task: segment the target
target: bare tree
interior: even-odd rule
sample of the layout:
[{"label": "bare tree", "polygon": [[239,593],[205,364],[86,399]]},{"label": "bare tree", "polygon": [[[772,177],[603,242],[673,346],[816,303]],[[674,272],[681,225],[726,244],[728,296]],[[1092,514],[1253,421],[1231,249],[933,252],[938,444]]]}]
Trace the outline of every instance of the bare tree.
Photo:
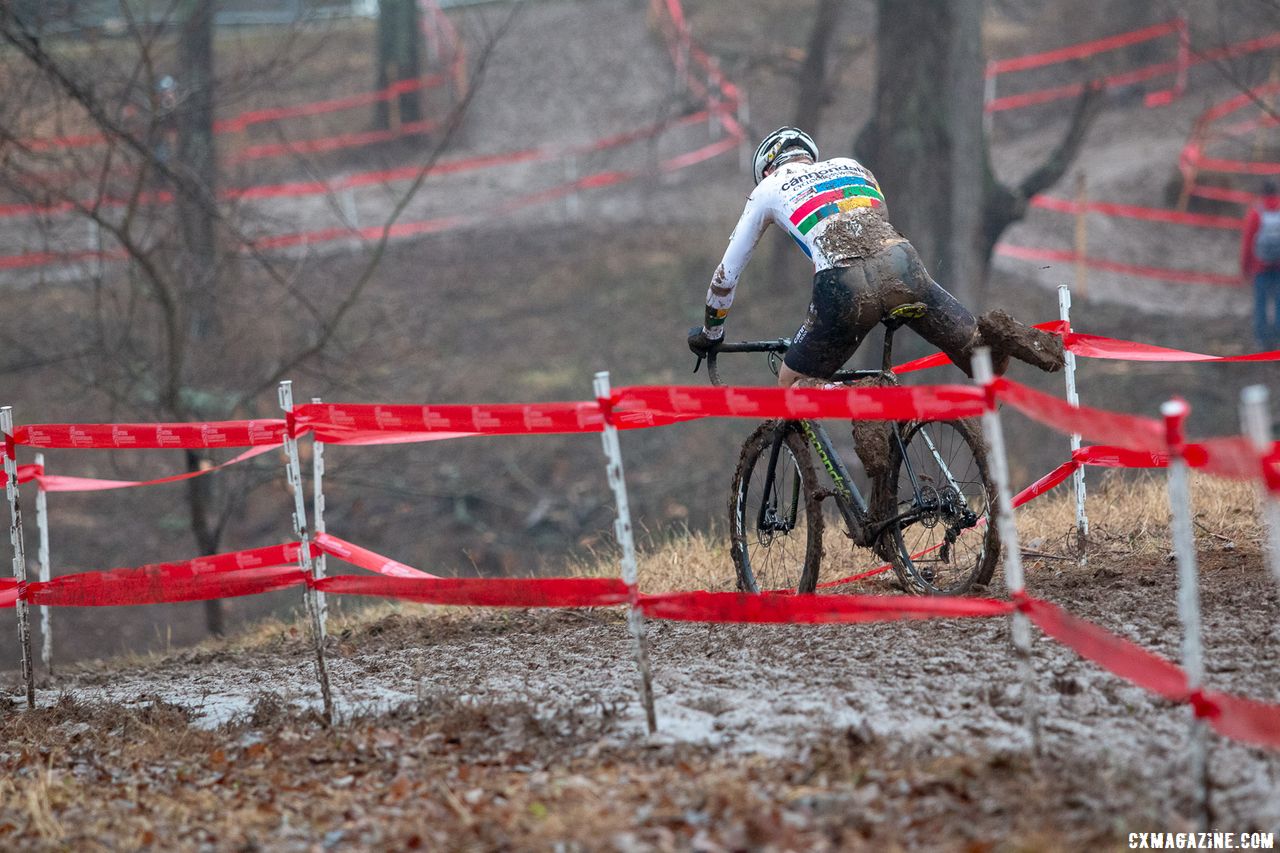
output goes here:
[{"label": "bare tree", "polygon": [[831,97],[828,70],[828,57],[830,44],[838,25],[842,8],[841,0],[819,0],[813,21],[804,58],[798,73],[798,93],[795,111],[794,125],[800,127],[813,134],[817,134],[823,109]]},{"label": "bare tree", "polygon": [[1003,186],[991,167],[989,147],[981,128],[983,106],[981,38],[982,0],[960,0],[944,5],[920,0],[878,0],[877,85],[873,114],[854,145],[858,155],[870,164],[885,187],[895,225],[910,237],[935,275],[962,301],[981,305],[992,250],[1004,229],[1024,215],[1031,196],[1049,187],[1064,174],[1083,143],[1087,129],[1101,106],[1100,91],[1089,88],[1078,102],[1065,134],[1046,160],[1016,187]]},{"label": "bare tree", "polygon": [[[108,251],[124,255],[125,264],[101,264],[82,305],[69,312],[77,345],[65,371],[88,395],[105,397],[115,413],[131,418],[184,421],[252,416],[263,392],[305,365],[314,363],[343,329],[381,263],[392,228],[421,187],[463,121],[476,85],[455,105],[412,179],[388,202],[378,237],[366,246],[362,271],[321,305],[300,286],[291,260],[261,252],[252,213],[220,200],[212,118],[218,83],[214,76],[212,0],[182,0],[165,17],[152,22],[129,19],[129,39],[94,51],[63,50],[15,8],[0,4],[0,43],[10,48],[8,75],[24,87],[0,107],[0,190],[41,207],[45,228],[64,229],[67,221],[89,222],[108,238]],[[194,478],[185,492],[190,528],[200,553],[215,553],[243,496],[207,478]],[[35,142],[49,127],[68,127],[99,142],[84,149]],[[515,18],[519,5],[509,13],[478,54],[471,73],[478,84],[492,51]],[[25,341],[11,338],[4,343],[20,362],[35,355]],[[222,611],[212,602],[207,612],[210,631],[222,630]],[[185,454],[189,471],[207,466],[205,454],[193,451]],[[167,75],[175,79],[176,103],[163,104]],[[218,322],[222,312],[235,312],[237,323]],[[176,146],[170,147],[171,124],[176,125]],[[166,215],[169,194],[177,217]],[[278,55],[269,60],[273,68],[284,67]],[[177,28],[176,46],[166,34]]]},{"label": "bare tree", "polygon": [[[797,72],[797,97],[793,124],[814,136],[818,136],[822,113],[831,96],[828,68],[828,57],[830,45],[838,25],[842,8],[841,0],[818,0],[804,58]],[[788,268],[796,261],[790,244],[778,243],[774,249],[770,264],[770,279],[776,287],[789,284]],[[797,270],[803,267],[790,267]]]},{"label": "bare tree", "polygon": [[[377,53],[376,86],[381,90],[396,82],[421,78],[422,70],[421,48],[419,39],[422,23],[418,0],[380,0],[377,33]],[[401,121],[412,122],[421,119],[421,102],[420,91],[400,93],[396,99],[396,113]],[[383,129],[391,128],[393,112],[390,101],[378,101],[376,113],[376,125]]]}]

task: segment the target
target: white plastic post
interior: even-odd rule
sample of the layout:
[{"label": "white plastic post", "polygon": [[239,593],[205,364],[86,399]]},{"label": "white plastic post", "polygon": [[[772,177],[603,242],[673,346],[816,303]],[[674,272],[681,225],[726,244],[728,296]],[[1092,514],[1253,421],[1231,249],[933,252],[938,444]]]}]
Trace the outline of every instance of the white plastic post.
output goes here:
[{"label": "white plastic post", "polygon": [[[325,472],[324,455],[324,443],[313,438],[313,509],[316,535],[326,533],[326,525],[324,516],[325,500],[323,489],[323,477]],[[314,595],[319,617],[319,625],[322,639],[327,636],[327,602],[325,593],[317,590]],[[314,574],[317,579],[322,579],[327,576],[326,553],[320,552],[314,559]],[[322,402],[320,398],[312,398],[311,402],[316,405]]]},{"label": "white plastic post", "polygon": [[[602,437],[604,451],[607,461],[608,480],[614,493],[618,516],[615,522],[615,533],[621,549],[621,575],[629,596],[628,624],[633,640],[633,656],[638,669],[640,699],[645,712],[649,734],[655,733],[657,728],[651,681],[651,672],[648,658],[646,630],[643,615],[637,606],[638,596],[637,579],[638,569],[620,446],[616,429],[611,420],[606,416]],[[612,395],[608,371],[599,371],[594,376],[594,392],[598,400],[607,400]]]},{"label": "white plastic post", "polygon": [[[1183,424],[1190,409],[1184,400],[1174,399],[1162,404],[1161,413],[1164,418],[1168,451],[1168,489],[1174,550],[1177,562],[1179,583],[1177,601],[1179,617],[1183,627],[1182,660],[1189,691],[1194,694],[1201,689],[1204,676],[1197,566],[1190,501],[1188,468],[1183,456],[1184,439]],[[1210,801],[1207,754],[1207,729],[1191,707],[1189,743],[1193,796],[1201,831],[1208,830]]]},{"label": "white plastic post", "polygon": [[354,188],[349,186],[342,190],[340,194],[340,201],[343,217],[346,221],[347,227],[353,230],[359,230],[360,226],[358,209],[355,201]]},{"label": "white plastic post", "polygon": [[[286,435],[284,443],[287,456],[286,473],[288,484],[294,496],[293,526],[300,543],[298,558],[300,568],[309,580],[315,580],[314,565],[310,551],[311,538],[306,525],[306,513],[296,436]],[[304,593],[304,601],[309,618],[316,656],[317,675],[321,688],[324,720],[329,724],[333,724],[333,704],[324,651],[324,636],[319,617],[314,588],[309,583]],[[292,382],[287,380],[280,383],[278,391],[280,407],[288,414],[293,412]]]},{"label": "white plastic post", "polygon": [[[983,429],[990,452],[991,471],[997,491],[998,503],[997,525],[1004,554],[1004,572],[1008,593],[1016,600],[1025,593],[1024,575],[1017,529],[1013,509],[1005,442],[998,411],[993,404],[986,408],[982,417]],[[1035,692],[1035,675],[1031,659],[1031,636],[1029,619],[1021,610],[1015,610],[1011,618],[1011,637],[1022,675],[1022,703],[1033,754],[1038,756],[1042,750],[1038,718],[1038,704]],[[990,350],[984,346],[973,351],[972,364],[975,383],[988,389],[994,381]]]},{"label": "white plastic post", "polygon": [[[47,494],[42,485],[37,480],[36,521],[38,533],[38,551],[39,581],[47,583],[51,578],[50,550],[49,545],[49,525],[47,503]],[[41,654],[43,664],[48,672],[52,672],[52,645],[51,608],[47,605],[40,605],[42,649]],[[45,462],[43,453],[37,453],[34,458],[36,466],[43,472]]]},{"label": "white plastic post", "polygon": [[[1086,511],[1086,491],[1084,466],[1079,466],[1073,474],[1073,480],[1076,499],[1077,538],[1079,563],[1084,566],[1087,562],[1087,549],[1088,523]],[[1079,406],[1075,372],[1076,368],[1075,354],[1067,350],[1065,354],[1065,367],[1066,399],[1069,405]],[[1058,289],[1060,317],[1070,331],[1071,292],[1068,285],[1060,285]],[[1070,438],[1070,448],[1073,456],[1081,448],[1082,436],[1074,432]]]},{"label": "white plastic post", "polygon": [[989,105],[994,101],[996,96],[997,76],[994,70],[994,62],[988,62],[984,78],[983,111],[983,127],[984,133],[989,139],[992,135],[994,120],[994,113],[988,110]]},{"label": "white plastic post", "polygon": [[0,407],[0,431],[3,435],[4,447],[4,467],[10,515],[10,539],[12,547],[12,572],[19,585],[20,594],[15,607],[18,625],[22,675],[29,709],[35,709],[35,700],[28,605],[23,591],[26,583],[26,565],[16,457],[13,441],[14,432],[11,406]]},{"label": "white plastic post", "polygon": [[[1242,390],[1241,414],[1244,432],[1259,455],[1269,454],[1273,445],[1270,417],[1269,395],[1265,386],[1253,385]],[[1280,496],[1272,494],[1265,484],[1259,489],[1259,505],[1267,533],[1266,559],[1276,581],[1280,584]]]}]

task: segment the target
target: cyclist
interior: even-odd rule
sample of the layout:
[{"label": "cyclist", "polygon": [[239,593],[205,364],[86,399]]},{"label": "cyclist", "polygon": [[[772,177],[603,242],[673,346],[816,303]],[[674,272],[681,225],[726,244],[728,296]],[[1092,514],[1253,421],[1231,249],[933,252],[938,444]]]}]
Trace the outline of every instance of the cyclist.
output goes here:
[{"label": "cyclist", "polygon": [[905,323],[971,375],[970,357],[975,346],[990,345],[996,372],[1004,373],[1010,354],[1051,372],[1064,364],[1060,338],[1022,325],[1003,312],[993,312],[979,320],[932,279],[911,243],[889,223],[884,196],[872,172],[851,157],[819,161],[817,146],[807,132],[784,126],[766,136],[755,152],[753,170],[756,184],[707,291],[704,324],[689,331],[688,346],[700,357],[715,349],[723,339],[724,325],[739,278],[763,232],[771,222],[784,229],[816,265],[812,296],[806,320],[795,335],[779,372],[778,385],[787,388],[804,379],[817,384],[833,375],[853,354],[867,334],[891,311],[917,302],[925,306],[910,312]]}]

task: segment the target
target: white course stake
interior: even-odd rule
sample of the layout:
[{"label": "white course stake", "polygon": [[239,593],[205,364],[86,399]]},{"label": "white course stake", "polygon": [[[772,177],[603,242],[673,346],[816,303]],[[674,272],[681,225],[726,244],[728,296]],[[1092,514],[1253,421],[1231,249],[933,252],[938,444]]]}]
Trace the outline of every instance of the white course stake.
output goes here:
[{"label": "white course stake", "polygon": [[[284,443],[287,456],[286,473],[288,483],[294,495],[295,507],[293,514],[294,530],[300,541],[298,557],[299,566],[309,581],[315,579],[314,566],[310,549],[310,534],[306,526],[306,513],[296,436],[286,435]],[[324,652],[324,636],[316,600],[316,591],[309,583],[304,592],[304,601],[309,619],[315,648],[317,676],[320,684],[323,704],[323,716],[326,723],[330,725],[334,722],[332,697]],[[287,380],[281,382],[278,390],[280,407],[290,416],[293,410],[292,382]]]},{"label": "white course stake", "polygon": [[[640,698],[645,711],[649,734],[655,733],[657,728],[647,648],[646,630],[643,615],[637,605],[637,563],[620,447],[616,429],[606,410],[606,414],[602,436],[604,452],[607,460],[608,479],[614,493],[618,516],[615,522],[615,533],[622,551],[621,562],[622,579],[628,590],[628,625],[633,638],[633,655],[638,669]],[[607,401],[611,395],[609,372],[603,371],[595,373],[594,389],[597,400]]]},{"label": "white course stake", "polygon": [[[317,535],[326,533],[326,525],[324,517],[325,503],[323,488],[323,477],[325,472],[324,455],[324,444],[313,437],[313,511],[315,518],[315,531]],[[327,636],[327,600],[324,592],[315,590],[315,602],[318,610],[320,633],[322,640]],[[326,554],[322,551],[314,557],[314,574],[317,579],[324,579],[327,575]],[[311,402],[316,405],[322,402],[320,398],[312,398]]]},{"label": "white course stake", "polygon": [[988,62],[984,79],[984,89],[983,102],[984,106],[983,117],[983,125],[984,135],[991,140],[994,123],[994,113],[988,109],[991,103],[995,100],[997,80],[993,62]]},{"label": "white course stake", "polygon": [[[1004,573],[1008,592],[1016,602],[1025,592],[1024,577],[1019,540],[1013,510],[1005,443],[999,414],[992,401],[984,411],[982,418],[983,431],[990,451],[991,472],[997,489],[998,505],[997,521],[1000,541],[1004,556]],[[1033,755],[1039,756],[1041,750],[1037,698],[1035,692],[1035,675],[1031,659],[1031,636],[1029,618],[1020,610],[1015,610],[1011,619],[1011,635],[1022,676],[1022,703]],[[995,381],[989,349],[982,347],[974,350],[971,363],[975,382],[986,389]]]},{"label": "white course stake", "polygon": [[[1083,565],[1087,564],[1087,549],[1088,523],[1085,506],[1086,496],[1085,473],[1084,465],[1079,465],[1073,474],[1076,502],[1077,536],[1079,563]],[[1066,400],[1070,405],[1079,406],[1079,401],[1075,377],[1076,363],[1075,354],[1066,349],[1064,353],[1065,364]],[[1060,285],[1058,289],[1060,317],[1070,331],[1070,319],[1071,297],[1069,285]],[[1074,432],[1070,438],[1070,448],[1073,456],[1081,448],[1082,436]]]},{"label": "white course stake", "polygon": [[[37,479],[36,514],[36,521],[38,533],[38,555],[39,581],[46,583],[51,580],[51,572],[49,538],[49,525],[47,503],[47,493]],[[52,654],[51,609],[48,605],[40,605],[42,647],[41,652],[42,661],[47,671],[52,672]],[[43,473],[44,467],[44,455],[39,453],[34,456],[36,467]]]},{"label": "white course stake", "polygon": [[343,217],[348,228],[359,231],[360,223],[358,210],[355,199],[353,187],[348,186],[340,193],[340,204]]},{"label": "white course stake", "polygon": [[21,656],[21,669],[29,709],[35,709],[35,702],[28,604],[25,596],[26,574],[25,554],[16,457],[13,441],[14,432],[11,406],[0,407],[0,433],[3,433],[6,489],[10,513],[10,538],[13,556],[12,565],[13,574],[18,584],[19,595],[15,607],[18,625]]},{"label": "white course stake", "polygon": [[[1161,413],[1164,418],[1168,451],[1168,492],[1171,514],[1174,551],[1177,560],[1179,584],[1177,601],[1179,617],[1183,627],[1182,660],[1189,692],[1194,695],[1201,690],[1204,674],[1197,567],[1189,489],[1188,467],[1183,457],[1184,439],[1183,424],[1190,409],[1184,400],[1175,399],[1162,404]],[[1191,717],[1189,741],[1191,779],[1194,786],[1193,800],[1201,832],[1209,829],[1210,802],[1207,754],[1207,730],[1203,721],[1195,716],[1194,704],[1189,710]]]},{"label": "white course stake", "polygon": [[[1256,385],[1243,388],[1241,410],[1244,432],[1257,452],[1263,456],[1271,451],[1273,441],[1271,431],[1269,397],[1266,386]],[[1259,504],[1267,533],[1266,559],[1274,578],[1280,584],[1280,496],[1271,492],[1265,480],[1259,491]]]}]

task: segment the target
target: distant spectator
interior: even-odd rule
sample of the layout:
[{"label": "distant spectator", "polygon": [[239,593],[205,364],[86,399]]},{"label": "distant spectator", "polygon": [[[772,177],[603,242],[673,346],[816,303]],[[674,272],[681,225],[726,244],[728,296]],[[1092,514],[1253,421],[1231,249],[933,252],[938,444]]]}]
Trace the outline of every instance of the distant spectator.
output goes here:
[{"label": "distant spectator", "polygon": [[1280,347],[1280,192],[1275,181],[1268,180],[1263,184],[1260,203],[1250,208],[1245,218],[1241,250],[1241,268],[1244,279],[1253,278],[1255,297],[1255,336],[1262,349],[1268,350]]}]

